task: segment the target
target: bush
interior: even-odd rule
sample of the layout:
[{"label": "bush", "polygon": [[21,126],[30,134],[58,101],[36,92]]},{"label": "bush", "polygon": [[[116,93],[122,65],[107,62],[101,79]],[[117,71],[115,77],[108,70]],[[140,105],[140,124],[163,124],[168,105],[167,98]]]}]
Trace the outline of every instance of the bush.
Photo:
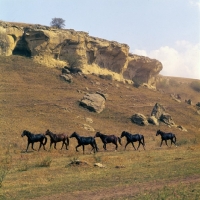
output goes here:
[{"label": "bush", "polygon": [[200,92],[200,81],[192,81],[190,85],[192,89],[193,89],[198,92]]},{"label": "bush", "polygon": [[79,69],[80,70],[79,68],[81,64],[81,62],[79,56],[78,56],[74,54],[69,54],[62,56],[62,59],[68,62],[69,66],[70,67],[66,67],[71,71],[69,72],[74,73],[74,71],[77,71]]},{"label": "bush", "polygon": [[36,167],[50,167],[52,160],[50,157],[47,157],[43,159],[36,164]]}]

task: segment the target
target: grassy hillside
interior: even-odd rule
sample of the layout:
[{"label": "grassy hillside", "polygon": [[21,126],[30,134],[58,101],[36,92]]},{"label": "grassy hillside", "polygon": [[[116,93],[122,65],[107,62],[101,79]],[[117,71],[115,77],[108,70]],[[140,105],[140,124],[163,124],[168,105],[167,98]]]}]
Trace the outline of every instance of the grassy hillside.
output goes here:
[{"label": "grassy hillside", "polygon": [[[200,119],[196,107],[184,103],[184,99],[192,99],[195,104],[200,100],[200,94],[190,88],[189,83],[193,80],[173,78],[178,83],[164,88],[160,86],[159,91],[154,91],[144,88],[136,88],[130,85],[102,79],[94,75],[81,76],[73,74],[73,83],[69,84],[60,78],[61,70],[48,68],[36,64],[30,59],[18,56],[4,57],[0,56],[0,130],[1,151],[0,156],[1,161],[0,178],[2,185],[0,189],[1,197],[7,199],[28,199],[32,198],[43,199],[78,199],[120,199],[160,199],[168,196],[172,199],[196,199],[200,194]],[[27,143],[27,138],[21,138],[22,131],[26,129],[34,133],[43,133],[48,129],[55,133],[65,132],[69,135],[74,131],[85,136],[94,136],[95,132],[84,130],[84,124],[91,126],[97,131],[107,134],[114,134],[119,136],[123,130],[144,135],[146,142],[146,151],[134,151],[131,145],[124,152],[125,139],[121,139],[124,146],[120,146],[118,151],[114,152],[114,145],[107,145],[108,152],[103,151],[101,140],[96,139],[100,150],[96,155],[89,154],[91,147],[86,147],[86,154],[82,156],[82,147],[79,152],[75,152],[76,140],[70,139],[69,150],[55,150],[34,152],[29,149],[28,153],[24,153]],[[130,119],[133,114],[140,112],[146,116],[150,115],[155,103],[161,103],[171,115],[176,124],[184,126],[188,131],[184,133],[175,127],[171,128],[162,123],[159,127],[151,125],[142,127],[132,123]],[[105,110],[99,114],[93,113],[79,106],[79,101],[85,93],[97,91],[108,94]],[[175,133],[177,137],[178,148],[164,146],[159,149],[160,137],[155,136],[157,129]],[[67,164],[76,159],[87,161],[87,165],[68,167]],[[181,94],[182,100],[181,104],[175,101],[170,97],[171,93]],[[107,166],[103,169],[92,167],[95,162],[100,162]],[[93,123],[86,122],[86,118],[92,118]],[[49,140],[46,147],[49,148]],[[38,143],[34,147],[38,149]],[[62,144],[58,144],[58,149]]]}]

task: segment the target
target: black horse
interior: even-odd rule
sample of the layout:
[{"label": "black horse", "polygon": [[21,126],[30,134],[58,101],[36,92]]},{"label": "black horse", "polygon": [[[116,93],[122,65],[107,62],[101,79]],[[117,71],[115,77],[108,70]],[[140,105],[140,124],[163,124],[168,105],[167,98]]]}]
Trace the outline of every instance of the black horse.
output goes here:
[{"label": "black horse", "polygon": [[77,147],[76,145],[76,151],[78,152],[78,149],[77,149],[80,145],[81,146],[83,147],[83,153],[84,155],[84,145],[89,145],[89,143],[92,147],[91,153],[93,149],[94,153],[98,151],[98,149],[95,139],[92,137],[86,137],[78,136],[80,135],[75,132],[70,136],[70,138],[75,137],[77,139],[78,143]]},{"label": "black horse", "polygon": [[28,140],[27,148],[26,149],[26,153],[28,149],[30,142],[32,145],[32,149],[35,150],[33,147],[34,143],[36,142],[40,142],[40,145],[38,150],[38,152],[43,144],[44,151],[45,149],[46,151],[45,146],[47,142],[47,137],[43,134],[34,134],[26,130],[23,131],[21,136],[24,137],[22,136],[27,136]]},{"label": "black horse", "polygon": [[106,144],[108,143],[112,143],[116,145],[116,149],[115,147],[116,151],[118,147],[117,140],[121,146],[122,145],[121,142],[121,138],[118,137],[114,135],[106,135],[99,132],[96,132],[95,137],[94,135],[94,139],[96,137],[100,137],[103,143],[103,147],[106,151],[107,150],[106,148]]},{"label": "black horse", "polygon": [[132,134],[128,132],[124,131],[121,133],[121,138],[125,136],[127,140],[127,142],[125,146],[125,150],[127,146],[129,143],[132,143],[132,145],[136,151],[135,145],[134,147],[134,142],[138,142],[137,141],[139,142],[137,149],[138,150],[140,146],[140,144],[142,144],[145,151],[145,145],[144,136],[140,134]]},{"label": "black horse", "polygon": [[176,146],[176,138],[175,134],[171,133],[166,133],[160,130],[158,130],[156,134],[156,136],[161,135],[161,141],[160,148],[162,145],[163,139],[168,147],[167,140],[171,140],[171,146],[173,142]]},{"label": "black horse", "polygon": [[45,134],[45,135],[49,135],[50,137],[50,150],[52,145],[54,142],[54,147],[56,150],[56,143],[58,142],[62,142],[62,144],[61,151],[65,143],[66,149],[67,151],[68,149],[69,142],[69,138],[66,134],[60,133],[62,134],[55,134],[53,133],[48,129]]}]

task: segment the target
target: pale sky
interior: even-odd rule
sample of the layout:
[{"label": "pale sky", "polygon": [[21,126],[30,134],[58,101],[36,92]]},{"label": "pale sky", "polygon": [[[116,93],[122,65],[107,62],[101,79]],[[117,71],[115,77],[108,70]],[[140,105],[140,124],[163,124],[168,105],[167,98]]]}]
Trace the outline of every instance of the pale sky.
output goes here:
[{"label": "pale sky", "polygon": [[65,19],[65,28],[88,32],[92,36],[128,44],[130,48],[130,52],[135,54],[142,55],[157,59],[163,63],[163,70],[159,73],[166,76],[182,77],[200,79],[200,0],[0,0],[0,20],[11,22],[20,22],[45,25],[50,26],[50,21],[55,17]]}]

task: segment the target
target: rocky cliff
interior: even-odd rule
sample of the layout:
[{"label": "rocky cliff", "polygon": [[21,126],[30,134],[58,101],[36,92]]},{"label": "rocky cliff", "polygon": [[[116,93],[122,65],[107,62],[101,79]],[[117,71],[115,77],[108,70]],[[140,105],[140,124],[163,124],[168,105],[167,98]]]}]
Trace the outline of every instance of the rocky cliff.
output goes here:
[{"label": "rocky cliff", "polygon": [[49,67],[62,67],[67,65],[67,56],[75,56],[80,60],[82,73],[92,73],[105,75],[112,75],[113,79],[120,81],[124,81],[127,80],[139,83],[147,83],[148,85],[155,86],[155,78],[162,69],[162,64],[157,60],[142,56],[130,54],[128,45],[119,43],[114,41],[110,41],[90,36],[85,32],[75,31],[71,29],[66,30],[60,29],[55,29],[51,27],[38,25],[32,25],[2,22],[0,22],[0,55],[10,56],[11,54],[27,56],[32,58],[36,61]]}]

